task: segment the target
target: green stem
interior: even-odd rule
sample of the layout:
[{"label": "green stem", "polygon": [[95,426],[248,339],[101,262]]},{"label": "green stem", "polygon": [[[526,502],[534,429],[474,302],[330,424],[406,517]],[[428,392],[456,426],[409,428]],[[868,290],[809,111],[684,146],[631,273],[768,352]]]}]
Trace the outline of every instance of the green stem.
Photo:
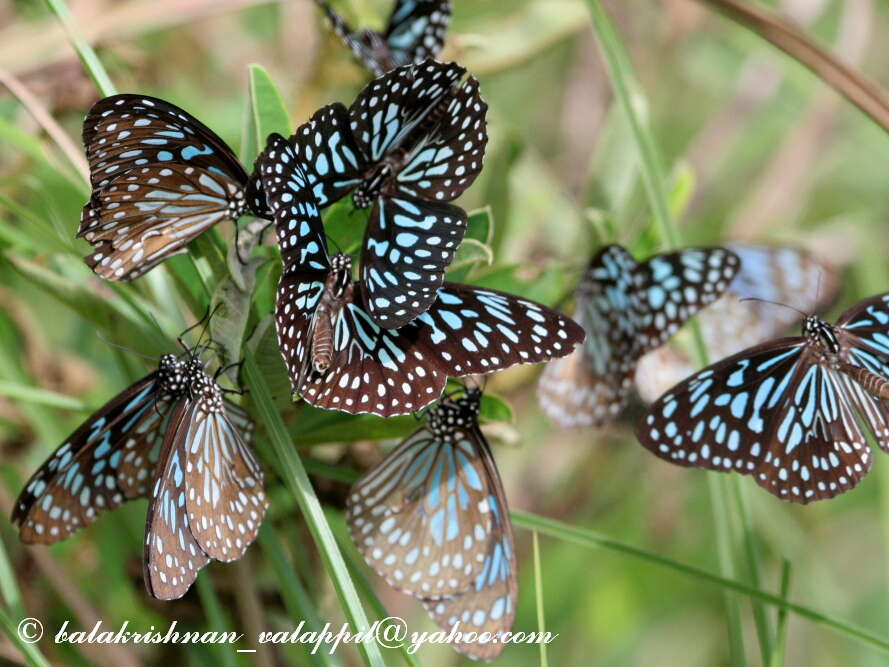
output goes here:
[{"label": "green stem", "polygon": [[[278,459],[278,471],[295,496],[336,590],[347,618],[355,632],[363,632],[370,627],[349,572],[301,460],[292,445],[285,425],[275,407],[269,389],[251,351],[245,350],[245,372],[254,407],[264,425],[269,439]],[[366,664],[383,667],[384,663],[378,647],[370,636],[359,646]]]},{"label": "green stem", "polygon": [[[788,618],[787,607],[783,607],[778,610],[776,639],[775,642],[776,646],[772,654],[771,667],[783,667],[785,658],[787,632]],[[791,563],[787,558],[783,559],[780,593],[782,599],[787,600],[789,592],[791,577]]]},{"label": "green stem", "polygon": [[833,618],[811,608],[792,602],[781,596],[757,589],[743,582],[730,579],[710,572],[621,542],[612,538],[541,516],[513,510],[511,515],[514,525],[590,548],[601,547],[673,570],[699,580],[708,582],[747,596],[759,602],[790,611],[801,617],[830,628],[844,635],[859,639],[889,654],[889,640],[849,623]]},{"label": "green stem", "polygon": [[47,4],[57,17],[64,28],[70,42],[77,52],[84,67],[103,97],[107,97],[116,94],[115,87],[95,52],[82,36],[74,18],[64,0],[46,0]]},{"label": "green stem", "polygon": [[[196,588],[207,617],[208,626],[219,632],[226,632],[231,627],[226,618],[219,600],[214,589],[208,572],[204,571],[195,581]],[[237,667],[236,654],[228,644],[213,644],[214,651],[220,664],[226,667]]]},{"label": "green stem", "polygon": [[[545,612],[543,590],[542,573],[538,534],[537,530],[532,530],[532,537],[535,591],[537,614],[538,631],[541,636],[545,636]],[[541,667],[548,667],[548,662],[546,642],[540,642],[539,645]]]},{"label": "green stem", "polygon": [[[730,514],[727,507],[726,496],[723,484],[726,480],[710,474],[707,479],[711,502],[712,514],[720,572],[724,576],[728,578],[734,578],[735,572],[731,531],[729,524]],[[739,598],[728,591],[724,591],[724,596],[728,621],[728,630],[731,662],[733,667],[743,667],[746,663],[743,633],[741,619],[741,610]]]},{"label": "green stem", "polygon": [[[673,222],[667,196],[667,180],[656,144],[645,119],[645,96],[635,77],[631,61],[620,36],[598,0],[587,0],[594,31],[600,43],[602,54],[616,98],[627,120],[639,153],[641,176],[652,214],[659,227],[666,246],[670,249],[677,249],[681,243],[680,235]],[[716,526],[717,545],[721,569],[725,575],[732,572],[731,558],[732,546],[729,531],[720,528],[729,518],[716,512],[718,506],[727,507],[728,501],[721,483],[711,483],[709,487]],[[736,650],[743,647],[742,639],[743,631],[736,602],[727,601],[733,660],[735,664],[743,664],[743,655],[735,655]],[[697,320],[693,318],[691,325],[699,363],[703,366],[709,364],[706,346]],[[743,537],[747,556],[755,558],[756,553],[752,540],[752,532],[745,529]],[[738,494],[735,498],[739,517],[748,516],[742,496]],[[764,616],[764,611],[759,603],[754,602],[754,614]],[[764,655],[768,656],[768,641],[760,646]],[[751,572],[758,572],[758,565],[752,562],[748,566]]]},{"label": "green stem", "polygon": [[25,617],[26,611],[10,560],[5,545],[0,539],[0,593],[6,606],[14,616],[20,619]]},{"label": "green stem", "polygon": [[7,613],[5,609],[0,608],[0,625],[9,638],[21,651],[30,667],[50,667],[50,664],[42,654],[35,643],[30,643],[23,641],[19,634],[18,625]]}]

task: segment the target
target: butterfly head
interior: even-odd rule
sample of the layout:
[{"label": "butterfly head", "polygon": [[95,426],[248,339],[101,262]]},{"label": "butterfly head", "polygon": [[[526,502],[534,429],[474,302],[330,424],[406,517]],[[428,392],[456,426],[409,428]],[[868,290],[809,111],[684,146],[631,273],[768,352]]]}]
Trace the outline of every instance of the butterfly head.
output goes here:
[{"label": "butterfly head", "polygon": [[352,279],[352,260],[348,255],[341,253],[337,253],[331,257],[330,263],[331,269],[328,279],[328,287],[332,294],[337,297],[342,298],[351,285]]},{"label": "butterfly head", "polygon": [[158,382],[162,392],[167,394],[174,395],[180,394],[184,389],[186,385],[187,371],[187,363],[175,355],[171,354],[163,354],[159,360],[158,375]]},{"label": "butterfly head", "polygon": [[834,326],[822,320],[816,316],[812,315],[807,317],[804,324],[804,334],[808,339],[816,344],[827,353],[832,354],[838,354],[840,351],[840,344],[836,334],[836,330]]},{"label": "butterfly head", "polygon": [[467,388],[464,395],[456,399],[450,399],[446,398],[437,405],[429,410],[427,418],[429,429],[438,436],[446,439],[456,428],[467,428],[476,424],[480,410],[481,390],[475,387]]}]

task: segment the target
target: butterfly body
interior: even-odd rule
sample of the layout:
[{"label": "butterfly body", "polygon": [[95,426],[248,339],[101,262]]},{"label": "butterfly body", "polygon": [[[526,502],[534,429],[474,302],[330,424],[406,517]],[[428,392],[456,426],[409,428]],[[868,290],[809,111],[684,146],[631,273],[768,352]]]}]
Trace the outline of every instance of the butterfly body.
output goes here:
[{"label": "butterfly body", "polygon": [[640,442],[660,457],[679,465],[750,474],[765,489],[782,499],[803,503],[833,497],[858,485],[873,463],[864,430],[869,430],[880,447],[889,452],[889,406],[884,401],[889,393],[889,294],[866,299],[847,310],[834,325],[812,315],[805,320],[802,336],[778,339],[742,351],[709,366],[667,391],[652,407],[635,431]]},{"label": "butterfly body", "polygon": [[[456,626],[461,632],[490,633],[494,637],[512,628],[518,588],[513,538],[505,495],[489,446],[478,426],[481,391],[469,388],[463,397],[444,399],[426,413],[426,424],[409,436],[378,465],[355,483],[347,500],[347,520],[353,540],[369,565],[393,587],[420,599],[436,623],[447,632]],[[501,653],[504,644],[496,642],[456,642],[454,648],[476,659],[490,660]]]},{"label": "butterfly body", "polygon": [[331,270],[326,279],[323,293],[317,307],[312,333],[311,352],[313,369],[318,373],[323,373],[330,367],[334,352],[334,336],[337,323],[345,305],[353,299],[353,286],[351,274],[351,260],[347,255],[337,254],[331,258]]}]

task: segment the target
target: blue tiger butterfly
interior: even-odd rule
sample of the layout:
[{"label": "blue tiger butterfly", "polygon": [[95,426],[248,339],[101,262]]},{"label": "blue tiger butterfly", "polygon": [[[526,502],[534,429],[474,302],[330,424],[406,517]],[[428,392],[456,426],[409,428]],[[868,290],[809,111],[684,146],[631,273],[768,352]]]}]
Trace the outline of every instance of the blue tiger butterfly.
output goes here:
[{"label": "blue tiger butterfly", "polygon": [[339,102],[321,109],[291,137],[317,202],[322,208],[351,192],[356,208],[371,208],[361,258],[361,288],[369,315],[377,325],[389,329],[401,327],[425,312],[436,299],[437,290],[466,230],[467,216],[461,208],[448,203],[470,186],[480,172],[487,142],[486,123],[487,106],[479,94],[478,82],[473,77],[459,86],[465,71],[461,66],[428,60],[420,64],[398,68],[368,84],[348,110]]},{"label": "blue tiger butterfly", "polygon": [[[460,398],[446,398],[427,412],[425,424],[404,440],[385,459],[354,484],[347,499],[347,522],[354,542],[369,565],[393,587],[421,600],[438,626],[449,632],[456,624],[459,632],[489,633],[494,638],[512,628],[515,616],[518,583],[514,542],[504,489],[487,441],[478,426],[481,391],[473,388]],[[500,654],[506,644],[496,641],[482,642],[456,642],[453,647],[475,659],[492,660]]]},{"label": "blue tiger butterfly", "polygon": [[294,392],[315,406],[355,413],[370,413],[386,416],[411,413],[437,400],[449,377],[488,373],[522,363],[535,363],[569,353],[585,334],[575,322],[541,305],[502,292],[444,282],[428,311],[398,329],[382,329],[370,316],[359,284],[352,281],[350,257],[339,253],[329,258],[318,207],[294,146],[280,135],[272,135],[258,161],[263,184],[273,211],[284,268],[277,290],[276,320],[279,343]]},{"label": "blue tiger butterfly", "polygon": [[872,463],[864,427],[883,450],[889,451],[889,331],[889,293],[865,299],[848,309],[833,326],[812,314],[805,319],[802,336],[783,338],[760,344],[719,361],[677,384],[654,403],[635,431],[639,441],[656,455],[676,464],[751,475],[760,486],[781,499],[802,503],[833,497],[854,487],[866,475]]},{"label": "blue tiger butterfly", "polygon": [[339,14],[335,12],[326,0],[315,0],[327,16],[334,30],[360,61],[377,76],[381,75],[397,67],[421,62],[428,57],[435,57],[444,45],[445,35],[451,16],[451,0],[397,0],[384,33],[366,29],[354,31]]},{"label": "blue tiger butterfly", "polygon": [[[810,311],[815,313],[822,312],[834,302],[839,292],[840,274],[836,269],[805,250],[793,247],[742,244],[733,242],[724,245],[741,259],[741,267],[723,296],[699,313],[698,318],[704,342],[711,359],[719,359],[782,335],[801,324],[805,316],[790,308],[776,308],[772,303],[806,303],[812,297],[812,286],[817,285],[817,301]],[[685,350],[678,345],[668,344],[646,354],[639,360],[635,375],[635,389],[646,405],[652,403],[671,387],[694,373],[696,369]]]},{"label": "blue tiger butterfly", "polygon": [[83,140],[90,169],[92,196],[83,209],[77,237],[84,237],[95,249],[84,261],[99,275],[108,280],[123,281],[133,280],[171,256],[185,252],[185,246],[197,236],[223,220],[235,220],[247,213],[270,219],[257,178],[249,176],[230,148],[208,127],[180,108],[166,101],[142,95],[122,94],[102,99],[94,105],[84,120]]},{"label": "blue tiger butterfly", "polygon": [[151,595],[160,599],[174,599],[185,595],[198,573],[211,559],[230,561],[240,558],[256,536],[267,509],[262,472],[250,448],[254,426],[246,412],[223,397],[223,391],[207,373],[195,350],[186,360],[171,354],[162,355],[157,369],[121,392],[88,418],[31,477],[16,502],[12,515],[24,543],[52,544],[93,522],[98,514],[133,499],[149,497],[143,561],[145,585]]},{"label": "blue tiger butterfly", "polygon": [[631,388],[636,363],[643,354],[662,345],[694,314],[720,297],[731,282],[740,267],[739,257],[725,248],[689,248],[637,262],[628,251],[617,245],[608,245],[596,254],[576,291],[577,319],[587,333],[585,344],[572,354],[549,363],[542,374],[537,390],[543,412],[556,423],[564,428],[602,425],[615,418],[625,405]]}]

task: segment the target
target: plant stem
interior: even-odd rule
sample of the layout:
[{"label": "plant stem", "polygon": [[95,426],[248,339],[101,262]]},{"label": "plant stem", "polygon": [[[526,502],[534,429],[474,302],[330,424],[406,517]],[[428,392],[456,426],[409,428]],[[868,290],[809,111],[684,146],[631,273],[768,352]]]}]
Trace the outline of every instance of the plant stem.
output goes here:
[{"label": "plant stem", "polygon": [[[630,58],[616,29],[598,0],[587,0],[594,31],[600,43],[603,57],[615,95],[629,125],[639,152],[641,175],[653,217],[658,224],[666,247],[674,250],[680,246],[681,240],[671,216],[667,193],[667,181],[653,136],[645,119],[645,96],[635,77]],[[709,486],[716,530],[720,568],[724,575],[731,576],[733,567],[731,561],[733,547],[729,531],[722,529],[729,517],[721,514],[717,508],[729,506],[721,482],[711,482]],[[726,600],[733,658],[733,664],[743,664],[743,633],[737,601]],[[706,347],[697,319],[693,319],[691,324],[698,360],[702,366],[709,362]],[[756,552],[751,543],[746,550],[747,555],[755,558]],[[755,613],[765,615],[760,604],[754,601]],[[760,645],[764,655],[768,655],[768,642]],[[738,516],[747,516],[746,509],[738,507]],[[752,533],[744,531],[745,542],[752,540]],[[743,498],[739,493],[734,501],[743,505]],[[758,566],[751,563],[750,572],[758,572]]]},{"label": "plant stem", "polygon": [[827,84],[857,107],[882,128],[889,132],[889,98],[881,87],[861,73],[837,60],[833,55],[815,43],[783,15],[766,7],[740,0],[697,0],[702,4],[710,6],[737,23],[746,27],[806,67]]},{"label": "plant stem", "polygon": [[71,12],[64,0],[46,0],[47,4],[59,20],[65,30],[69,40],[77,52],[84,67],[103,97],[107,97],[116,94],[115,87],[95,52],[82,36]]},{"label": "plant stem", "polygon": [[[300,458],[293,447],[285,425],[276,409],[269,389],[252,353],[246,349],[244,368],[254,407],[264,425],[269,439],[278,459],[278,471],[295,496],[336,590],[346,616],[355,632],[362,632],[370,627],[345,562]],[[383,667],[384,663],[378,647],[371,636],[358,646],[367,665]]]}]

